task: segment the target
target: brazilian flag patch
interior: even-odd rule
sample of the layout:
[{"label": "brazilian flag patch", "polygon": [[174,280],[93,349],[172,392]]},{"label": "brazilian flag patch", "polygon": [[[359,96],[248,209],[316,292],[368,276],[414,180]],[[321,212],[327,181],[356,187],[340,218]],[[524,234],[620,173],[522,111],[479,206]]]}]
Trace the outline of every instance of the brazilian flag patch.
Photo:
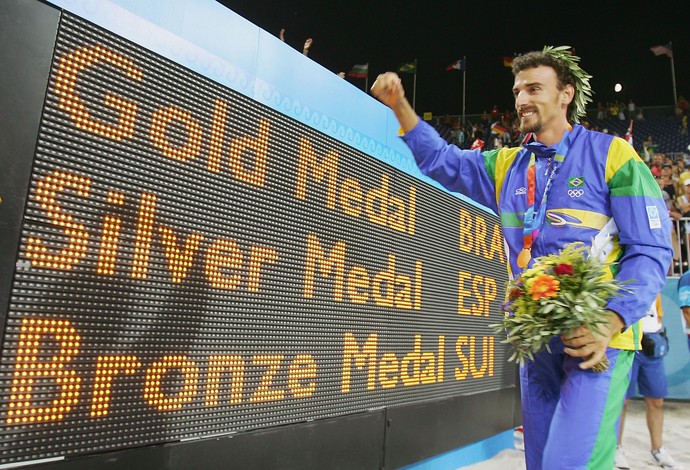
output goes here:
[{"label": "brazilian flag patch", "polygon": [[568,187],[571,188],[581,188],[585,185],[585,181],[583,176],[579,176],[577,177],[572,177],[568,179]]}]

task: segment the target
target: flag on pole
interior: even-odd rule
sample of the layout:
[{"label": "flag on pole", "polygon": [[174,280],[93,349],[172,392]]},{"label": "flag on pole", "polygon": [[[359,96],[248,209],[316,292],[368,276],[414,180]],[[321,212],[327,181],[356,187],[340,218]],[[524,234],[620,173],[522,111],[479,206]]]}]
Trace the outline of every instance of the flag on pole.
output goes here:
[{"label": "flag on pole", "polygon": [[624,138],[632,147],[633,143],[633,121],[631,118],[629,126]]},{"label": "flag on pole", "polygon": [[401,73],[416,74],[417,70],[417,62],[415,59],[415,61],[402,64],[398,69],[398,72]]},{"label": "flag on pole", "polygon": [[673,58],[672,44],[670,43],[669,43],[665,45],[660,45],[651,47],[650,49],[655,55],[656,56],[665,55],[669,57],[669,58]]},{"label": "flag on pole", "polygon": [[452,63],[447,66],[446,69],[447,71],[456,70],[464,71],[465,69],[465,60],[463,59],[458,59]]},{"label": "flag on pole", "polygon": [[368,63],[364,64],[355,64],[350,72],[346,73],[348,77],[361,78],[367,78],[368,76]]},{"label": "flag on pole", "polygon": [[503,65],[506,67],[512,67],[513,59],[513,57],[511,56],[503,56]]},{"label": "flag on pole", "polygon": [[491,126],[491,133],[499,135],[499,136],[504,134],[504,133],[508,132],[508,129],[502,125],[497,122],[494,122]]}]

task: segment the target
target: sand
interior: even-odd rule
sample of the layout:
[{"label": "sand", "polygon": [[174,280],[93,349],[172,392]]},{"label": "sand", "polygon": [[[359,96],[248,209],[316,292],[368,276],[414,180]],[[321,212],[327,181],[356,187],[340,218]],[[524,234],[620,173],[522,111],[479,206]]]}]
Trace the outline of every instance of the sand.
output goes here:
[{"label": "sand", "polygon": [[[650,440],[645,418],[645,406],[643,400],[630,400],[623,438],[623,445],[628,463],[632,470],[659,469],[660,467],[653,463],[650,451]],[[665,406],[663,439],[664,445],[678,463],[686,470],[690,470],[690,446],[688,442],[690,435],[690,402],[672,401],[666,401]],[[468,466],[461,467],[462,470],[525,470],[524,453],[517,450],[509,449],[501,452],[491,459]]]}]

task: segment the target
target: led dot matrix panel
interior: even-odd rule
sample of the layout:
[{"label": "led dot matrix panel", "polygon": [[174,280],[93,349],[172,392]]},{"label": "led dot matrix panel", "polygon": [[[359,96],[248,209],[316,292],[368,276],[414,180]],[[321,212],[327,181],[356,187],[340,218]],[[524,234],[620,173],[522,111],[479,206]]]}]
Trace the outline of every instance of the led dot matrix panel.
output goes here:
[{"label": "led dot matrix panel", "polygon": [[504,295],[505,256],[497,218],[346,145],[65,12],[61,21],[37,145],[4,333],[0,380],[0,464],[63,456],[72,456],[244,431],[366,411],[370,409],[500,389],[513,384],[514,368],[506,363],[507,351],[487,326],[500,318],[499,305]]}]

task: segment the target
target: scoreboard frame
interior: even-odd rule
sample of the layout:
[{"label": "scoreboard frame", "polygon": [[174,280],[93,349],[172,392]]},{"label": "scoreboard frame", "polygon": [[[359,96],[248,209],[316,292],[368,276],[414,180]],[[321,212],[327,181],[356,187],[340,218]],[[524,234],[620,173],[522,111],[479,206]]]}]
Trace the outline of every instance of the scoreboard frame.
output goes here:
[{"label": "scoreboard frame", "polygon": [[[22,433],[15,429],[29,427],[29,438],[23,437],[26,447],[34,446],[37,450],[20,453],[19,457],[4,458],[0,466],[38,465],[42,468],[92,468],[95,464],[110,468],[144,468],[154,465],[158,468],[187,468],[191,465],[200,465],[206,468],[228,468],[229,461],[231,468],[322,468],[326,466],[345,468],[398,468],[489,437],[513,427],[517,420],[518,397],[515,370],[507,366],[496,366],[498,383],[492,381],[484,391],[481,387],[460,393],[421,394],[418,399],[412,395],[397,402],[383,400],[383,406],[374,398],[371,410],[360,406],[336,416],[321,416],[314,419],[308,416],[278,426],[272,425],[220,432],[215,435],[209,433],[149,441],[138,447],[132,442],[120,447],[103,446],[100,452],[95,444],[88,444],[89,452],[60,452],[58,441],[50,441],[51,437],[59,433],[60,426],[54,425],[62,419],[46,416],[44,423],[35,424],[13,423],[7,410],[24,410],[26,417],[40,409],[32,405],[23,405],[6,394],[3,399],[3,430],[1,430],[3,452],[7,456],[14,440]],[[15,321],[13,330],[7,326],[17,299],[24,291],[13,290],[13,286],[20,281],[24,273],[38,267],[46,271],[70,271],[46,261],[41,266],[37,253],[42,249],[54,255],[61,249],[64,255],[64,240],[42,246],[24,235],[34,216],[27,216],[27,208],[47,205],[57,211],[64,219],[79,213],[76,209],[61,211],[55,208],[64,200],[50,199],[50,186],[61,185],[69,189],[63,191],[79,191],[79,183],[60,172],[44,173],[42,178],[37,177],[41,163],[37,157],[37,148],[46,130],[41,127],[46,117],[44,103],[51,100],[56,103],[60,100],[64,121],[74,124],[73,132],[95,135],[99,131],[77,124],[84,115],[79,115],[80,100],[66,98],[67,94],[60,91],[60,83],[69,85],[69,79],[59,78],[58,58],[64,61],[76,56],[56,50],[56,40],[61,23],[70,13],[37,1],[9,0],[0,5],[0,45],[0,63],[6,64],[0,70],[0,81],[6,85],[0,95],[0,120],[7,124],[0,134],[3,169],[0,179],[2,203],[0,207],[0,237],[5,241],[0,249],[0,255],[4,261],[0,273],[0,302],[2,313],[0,328],[3,333],[3,362],[1,371],[5,378],[3,382],[7,388],[8,377],[18,377],[18,359],[22,354],[16,345],[21,343],[21,336],[35,339],[41,350],[48,341],[53,347],[59,343],[64,347],[70,342],[78,343],[78,327],[67,321],[56,324],[63,337],[56,340],[57,334],[48,332],[50,327],[45,314],[32,325]],[[400,174],[377,163],[372,167],[381,172],[381,176],[368,186],[356,179],[357,173],[352,173],[334,191],[348,196],[341,197],[339,207],[326,183],[328,172],[328,151],[318,144],[319,134],[306,130],[303,125],[286,119],[284,126],[289,129],[298,129],[303,135],[302,139],[295,139],[294,147],[299,155],[296,166],[311,175],[313,186],[323,178],[324,186],[310,194],[306,177],[295,190],[295,200],[312,198],[312,207],[320,197],[319,208],[305,207],[303,211],[312,211],[317,219],[325,214],[345,220],[344,225],[355,225],[360,231],[370,225],[371,233],[390,232],[397,236],[421,236],[414,231],[430,223],[422,221],[423,215],[412,213],[413,205],[418,212],[423,205],[417,201],[417,192],[411,189],[401,192],[398,187],[401,181],[406,181]],[[429,296],[443,296],[432,287],[426,295],[422,296],[422,274],[428,279],[422,264],[426,265],[426,259],[401,267],[403,256],[396,257],[390,250],[378,248],[378,254],[389,255],[375,267],[365,265],[369,253],[366,244],[350,243],[364,252],[356,251],[358,263],[351,262],[347,276],[344,272],[340,278],[334,273],[335,285],[342,284],[328,293],[330,303],[348,301],[354,306],[365,301],[388,312],[423,310]],[[460,251],[471,254],[477,259],[485,258],[490,269],[494,269],[500,255],[491,247],[491,232],[495,233],[498,222],[497,218],[449,195],[425,182],[415,182],[410,188],[427,193],[431,192],[448,206],[459,212],[459,240],[453,240],[450,244],[461,245]],[[497,307],[502,291],[501,282],[494,283],[495,287],[483,292],[492,294],[484,302],[478,294],[479,286],[488,286],[490,277],[483,267],[474,266],[464,269],[458,284],[470,288],[458,287],[456,314],[467,315],[466,323],[475,320],[472,316],[483,317],[477,326],[471,326],[465,336],[455,336],[447,349],[468,347],[474,331],[486,331],[490,316],[496,319],[498,314]],[[151,139],[150,146],[158,149],[163,156],[171,160],[185,161],[190,157],[182,152],[189,149],[193,113],[186,113],[182,108],[170,106],[167,113],[151,113],[149,135]],[[307,239],[307,259],[305,271],[311,273],[312,284],[305,283],[302,290],[303,297],[326,295],[320,277],[325,278],[331,275],[326,267],[330,261],[337,272],[338,265],[337,248],[351,246],[344,242],[339,246],[338,237],[328,238],[322,233]],[[430,348],[429,337],[416,333],[413,325],[407,334],[409,341],[394,352],[379,357],[379,368],[399,372],[402,380],[403,370],[392,361],[409,359],[421,362],[422,355],[430,354],[441,368],[441,356],[445,357],[445,335],[443,346],[440,333],[430,335],[437,353],[427,352]],[[294,380],[286,376],[287,383],[293,383],[295,393],[309,393],[310,383],[315,383],[316,372],[310,372],[312,366],[316,368],[318,361],[307,354],[291,356],[294,373]],[[282,253],[273,255],[271,250],[249,250],[248,264],[249,268],[242,281],[251,292],[251,266],[255,266],[255,281],[261,282],[261,268],[271,266]],[[352,360],[355,365],[367,344],[375,337],[364,328],[358,335],[341,335],[345,349],[353,343]],[[263,122],[274,122],[258,120],[254,124],[255,135],[238,136],[235,140],[245,151],[248,147],[260,155],[262,132],[268,140],[268,127],[261,127]],[[391,207],[404,208],[401,218],[381,217],[384,205],[395,197]],[[246,165],[235,174],[248,175],[243,183],[259,185],[252,175],[258,174],[257,165],[252,168]],[[181,126],[186,123],[187,129],[177,141],[170,140],[166,143],[165,138],[174,135],[171,123]],[[225,244],[218,251],[227,255],[224,262],[232,265],[232,253],[237,253],[232,244]],[[171,282],[175,282],[175,273],[183,278],[185,272],[181,265],[171,264]],[[505,349],[495,343],[495,362],[506,358]],[[481,233],[481,240],[490,239],[488,244],[462,242],[462,237],[473,239]],[[398,280],[402,287],[391,298],[389,286]],[[326,138],[330,146],[334,146],[343,154],[352,151]],[[182,363],[171,360],[167,367],[183,370]],[[43,225],[49,226],[58,219],[44,215]],[[378,379],[383,386],[391,375],[381,374]],[[71,51],[87,50],[94,54],[93,46],[84,46]],[[69,369],[77,366],[59,362],[57,367]],[[64,429],[65,433],[83,429],[77,423],[74,428]],[[109,119],[102,117],[90,120],[93,124]],[[359,220],[349,219],[359,209]],[[162,131],[156,134],[154,130],[156,121]],[[194,238],[187,233],[187,241],[193,244]],[[341,393],[349,392],[342,381]],[[71,67],[85,59],[79,56]],[[447,374],[439,371],[436,380]],[[261,227],[254,227],[257,234],[262,233]],[[115,140],[112,135],[106,135],[105,139]],[[407,386],[420,376],[413,376]],[[100,57],[104,57],[111,52],[102,52]],[[130,136],[125,125],[125,138]],[[102,243],[100,249],[91,251],[104,252]],[[221,112],[216,106],[214,116]],[[228,268],[228,264],[221,264],[220,268]],[[233,277],[226,271],[223,277]],[[138,207],[141,216],[143,203]],[[161,229],[161,237],[168,233]],[[33,357],[30,353],[25,353],[26,358]],[[41,354],[35,353],[39,363]],[[172,400],[169,405],[178,407]],[[116,194],[111,201],[118,201]],[[80,287],[75,283],[69,288]],[[75,198],[71,194],[65,200]],[[42,441],[49,442],[41,447]],[[264,246],[257,243],[251,246]]]}]

